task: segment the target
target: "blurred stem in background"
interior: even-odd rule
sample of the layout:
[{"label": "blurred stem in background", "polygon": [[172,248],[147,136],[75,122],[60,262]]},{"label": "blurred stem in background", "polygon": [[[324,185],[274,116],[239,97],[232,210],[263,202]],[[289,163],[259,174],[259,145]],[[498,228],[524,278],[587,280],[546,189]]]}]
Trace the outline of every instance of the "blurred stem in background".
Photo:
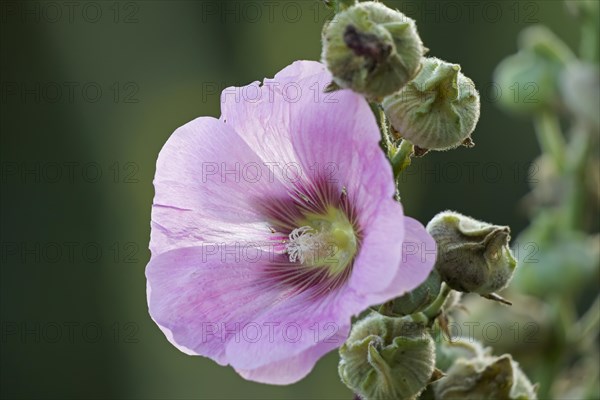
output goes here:
[{"label": "blurred stem in background", "polygon": [[564,169],[566,147],[564,137],[561,131],[560,123],[558,117],[553,113],[544,109],[534,117],[534,122],[538,141],[543,152],[549,155],[558,170],[561,171]]},{"label": "blurred stem in background", "polygon": [[[537,180],[525,201],[530,217],[530,224],[516,241],[520,249],[532,245],[535,250],[535,259],[521,258],[509,298],[519,292],[535,296],[544,302],[531,298],[550,311],[544,317],[532,316],[530,309],[523,312],[535,321],[538,337],[551,339],[533,341],[537,353],[542,355],[523,362],[527,371],[540,385],[539,398],[566,398],[593,399],[600,398],[600,388],[597,377],[598,367],[594,367],[600,355],[597,342],[600,324],[600,301],[597,296],[600,252],[599,236],[594,225],[598,214],[598,180],[594,170],[598,164],[600,76],[598,64],[598,50],[599,2],[585,1],[567,1],[567,7],[582,24],[579,57],[572,56],[567,46],[545,26],[527,27],[520,35],[519,52],[501,62],[495,72],[495,81],[508,90],[512,85],[523,88],[535,83],[537,99],[520,102],[513,98],[502,100],[506,111],[531,118],[542,154],[536,161]],[[519,355],[520,342],[507,343],[507,351]],[[519,313],[522,302],[516,302],[512,313]],[[486,310],[476,310],[471,317],[475,318]],[[561,125],[570,127],[565,135]]]}]

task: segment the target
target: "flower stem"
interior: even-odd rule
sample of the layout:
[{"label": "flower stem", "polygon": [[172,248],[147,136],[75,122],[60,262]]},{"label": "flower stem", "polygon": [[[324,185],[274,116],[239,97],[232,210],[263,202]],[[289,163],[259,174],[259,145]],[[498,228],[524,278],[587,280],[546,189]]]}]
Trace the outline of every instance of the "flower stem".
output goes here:
[{"label": "flower stem", "polygon": [[390,135],[387,123],[387,118],[383,110],[379,106],[375,105],[379,112],[379,121],[380,127],[384,148],[389,159],[393,158],[394,145]]},{"label": "flower stem", "polygon": [[585,199],[586,195],[585,180],[586,168],[588,160],[589,150],[589,142],[590,136],[586,125],[579,125],[578,129],[573,132],[574,134],[569,144],[569,151],[567,161],[567,171],[571,185],[569,196],[567,197],[566,210],[566,222],[568,228],[575,229],[579,229],[583,221],[583,215],[585,207]]},{"label": "flower stem", "polygon": [[591,345],[595,343],[595,339],[600,331],[600,296],[597,296],[594,302],[581,318],[575,323],[569,331],[567,336],[571,346],[578,347],[583,354],[590,349]]},{"label": "flower stem", "polygon": [[407,167],[411,164],[411,157],[414,152],[414,145],[404,138],[397,150],[393,156],[390,160],[392,165],[394,176],[397,179],[401,172]]},{"label": "flower stem", "polygon": [[434,302],[426,309],[422,313],[427,317],[430,322],[437,317],[440,313],[442,307],[452,290],[446,283],[442,283],[440,293]]},{"label": "flower stem", "polygon": [[592,63],[597,63],[599,58],[598,47],[598,32],[596,28],[593,23],[587,22],[582,25],[581,32],[581,38],[580,51],[582,59]]},{"label": "flower stem", "polygon": [[549,111],[543,111],[534,117],[534,123],[538,140],[539,143],[543,152],[552,158],[559,171],[563,170],[565,162],[565,142],[564,137],[561,131],[560,124],[557,116]]},{"label": "flower stem", "polygon": [[[386,116],[383,109],[379,108],[379,121],[382,138],[382,145],[392,166],[394,176],[395,180],[403,170],[411,164],[411,157],[414,153],[414,145],[405,139],[402,140],[399,146],[396,145],[395,140],[391,135],[388,125]],[[375,111],[378,107],[376,105],[372,105],[372,109]]]}]

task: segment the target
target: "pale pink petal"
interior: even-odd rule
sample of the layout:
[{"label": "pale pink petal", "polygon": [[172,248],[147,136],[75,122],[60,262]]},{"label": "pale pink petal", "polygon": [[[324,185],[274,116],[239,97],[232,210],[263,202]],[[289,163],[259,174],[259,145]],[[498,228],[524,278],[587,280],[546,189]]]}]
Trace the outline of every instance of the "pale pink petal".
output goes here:
[{"label": "pale pink petal", "polygon": [[[396,206],[388,205],[386,214],[384,206],[376,224],[371,227],[371,234],[367,234],[368,242],[363,245],[361,253],[355,263],[353,274],[346,289],[349,293],[343,295],[347,300],[343,304],[347,312],[355,314],[365,309],[367,305],[380,304],[399,296],[415,288],[425,280],[434,266],[436,254],[435,242],[419,222],[411,218],[403,216],[393,210]],[[399,230],[403,230],[403,235],[398,235]]]},{"label": "pale pink petal", "polygon": [[153,256],[146,269],[149,291],[148,300],[150,313],[154,321],[159,325],[170,341],[180,348],[185,348],[187,354],[192,353],[209,357],[223,365],[229,363],[225,354],[225,348],[228,341],[235,337],[238,328],[275,303],[279,293],[275,291],[256,290],[262,284],[258,280],[256,264],[252,262],[255,256],[245,256],[243,252],[231,247],[229,254],[224,248],[216,248],[208,245],[203,247],[183,248]]},{"label": "pale pink petal", "polygon": [[162,149],[158,158],[154,183],[156,190],[152,211],[152,233],[150,247],[153,253],[161,253],[175,248],[193,246],[206,242],[219,242],[232,243],[238,240],[257,240],[268,235],[269,231],[266,222],[257,205],[265,198],[286,195],[286,190],[253,151],[234,130],[219,120],[208,117],[202,117],[188,123],[175,131]]},{"label": "pale pink petal", "polygon": [[384,290],[401,267],[402,251],[402,243],[404,239],[404,218],[401,204],[391,199],[382,199],[377,205],[377,213],[363,228],[363,237],[360,251],[355,261],[352,274],[348,283],[351,288],[365,294],[375,294]]},{"label": "pale pink petal", "polygon": [[[364,209],[363,218],[372,211],[373,199],[393,196],[394,190],[391,168],[379,146],[380,134],[376,121],[368,104],[364,98],[349,90],[342,90],[324,94],[324,90],[332,80],[331,75],[321,63],[307,61],[298,61],[280,71],[273,79],[266,79],[261,87],[257,81],[245,87],[225,89],[221,97],[222,119],[235,128],[246,141],[265,162],[277,164],[284,180],[290,181],[299,174],[308,185],[316,176],[325,178],[339,190],[345,187],[355,207]],[[298,168],[301,174],[295,173]]]},{"label": "pale pink petal", "polygon": [[[318,62],[308,61],[297,61],[282,70],[271,79],[265,79],[263,83],[255,82],[243,87],[231,87],[224,89],[221,95],[221,119],[236,129],[248,144],[265,161],[285,164],[290,163],[298,163],[291,141],[291,137],[298,132],[290,130],[291,110],[301,103],[311,101],[314,92],[321,83],[319,77],[329,75],[324,66]],[[316,86],[311,90],[311,84]]]},{"label": "pale pink petal", "polygon": [[[260,273],[261,262],[251,263],[240,251],[236,254],[219,251],[207,246],[201,247],[176,249],[153,257],[147,268],[149,310],[153,319],[160,327],[169,341],[185,353],[209,357],[222,365],[230,364],[249,379],[267,383],[288,384],[298,380],[307,374],[320,356],[342,344],[349,332],[350,315],[337,313],[335,296],[310,302],[305,294],[290,296],[277,285],[265,289]],[[223,260],[223,257],[232,257],[242,254],[238,262]],[[268,260],[271,255],[265,253],[264,260]]]},{"label": "pale pink petal", "polygon": [[420,222],[410,217],[405,217],[404,223],[405,235],[402,246],[402,260],[396,274],[385,291],[389,298],[396,297],[414,289],[426,279],[433,268],[436,258],[437,249],[435,241]]},{"label": "pale pink petal", "polygon": [[232,366],[240,370],[255,370],[279,361],[302,355],[321,343],[329,345],[319,349],[323,350],[327,347],[332,349],[340,346],[349,332],[350,314],[339,313],[337,294],[333,293],[329,296],[316,299],[310,299],[306,292],[285,299],[264,310],[259,314],[253,317],[252,321],[258,326],[263,327],[263,334],[251,343],[230,341],[227,345],[226,354]]},{"label": "pale pink petal", "polygon": [[344,326],[339,328],[335,337],[330,337],[331,341],[320,342],[300,353],[294,356],[277,361],[255,369],[249,370],[235,369],[239,374],[246,379],[263,383],[279,385],[285,385],[297,382],[302,379],[311,372],[317,361],[325,354],[341,345],[346,340],[349,330],[349,326]]}]

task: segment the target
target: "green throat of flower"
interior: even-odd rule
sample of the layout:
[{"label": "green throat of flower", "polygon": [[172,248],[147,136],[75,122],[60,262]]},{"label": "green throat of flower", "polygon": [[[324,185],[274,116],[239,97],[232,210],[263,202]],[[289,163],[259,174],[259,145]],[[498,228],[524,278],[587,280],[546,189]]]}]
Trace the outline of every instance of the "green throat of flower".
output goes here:
[{"label": "green throat of flower", "polygon": [[356,233],[353,225],[342,210],[329,206],[324,214],[308,213],[303,218],[297,221],[297,228],[290,233],[286,248],[290,261],[294,262],[298,261],[302,264],[309,267],[324,267],[328,269],[328,273],[333,276],[342,273],[350,264],[358,249],[358,242]]}]

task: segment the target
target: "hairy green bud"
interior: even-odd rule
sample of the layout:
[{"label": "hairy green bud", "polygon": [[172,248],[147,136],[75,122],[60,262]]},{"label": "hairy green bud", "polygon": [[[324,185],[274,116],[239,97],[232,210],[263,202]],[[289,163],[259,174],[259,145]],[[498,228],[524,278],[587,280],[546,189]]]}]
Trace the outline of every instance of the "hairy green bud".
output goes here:
[{"label": "hairy green bud", "polygon": [[443,371],[447,370],[459,359],[465,359],[467,360],[490,355],[492,349],[484,348],[480,342],[471,338],[458,337],[460,338],[453,338],[452,341],[442,340],[436,343],[436,367]]},{"label": "hairy green bud", "polygon": [[368,1],[356,4],[339,13],[324,27],[322,59],[332,74],[335,83],[342,88],[348,88],[373,99],[379,99],[398,90],[408,83],[418,72],[425,49],[417,32],[414,21],[400,12],[389,8],[380,3]]},{"label": "hairy green bud", "polygon": [[499,357],[486,356],[467,359],[461,358],[457,360],[447,372],[446,376],[434,384],[435,398],[441,400],[459,399],[464,400],[498,399],[521,400],[533,400],[537,398],[536,387],[530,381],[510,355],[506,354]]},{"label": "hairy green bud", "polygon": [[388,311],[396,315],[408,315],[422,311],[430,305],[437,297],[440,292],[442,281],[438,271],[434,269],[432,270],[427,279],[416,288],[395,299],[389,303]]},{"label": "hairy green bud", "polygon": [[436,58],[426,58],[423,62],[423,66],[417,77],[401,90],[385,98],[382,104],[384,110],[397,134],[422,149],[443,150],[454,148],[462,144],[472,146],[470,135],[474,130],[480,116],[480,98],[473,82],[461,73],[460,65],[451,64]]},{"label": "hairy green bud", "polygon": [[494,74],[494,80],[499,86],[499,99],[501,106],[510,111],[529,114],[545,109],[553,109],[559,104],[558,85],[560,74],[568,62],[575,58],[569,48],[555,35],[547,28],[543,26],[532,26],[522,31],[519,37],[519,52],[504,59],[497,67]]},{"label": "hairy green bud", "polygon": [[373,313],[354,325],[347,341],[340,349],[340,361],[338,371],[343,382],[351,389],[365,400],[380,399],[412,399],[422,392],[431,380],[435,367],[434,342],[424,326],[405,319],[387,317],[377,313]]},{"label": "hairy green bud", "polygon": [[442,311],[446,313],[450,313],[455,310],[455,309],[460,307],[462,298],[462,293],[457,291],[452,290],[448,295],[442,306]]},{"label": "hairy green bud", "polygon": [[510,228],[506,226],[498,226],[479,221],[455,212],[446,211],[437,215],[428,223],[427,230],[436,241],[438,250],[435,267],[444,281],[453,289],[464,292],[472,292],[487,296],[506,287],[510,281],[517,264],[508,245],[510,240]]}]

